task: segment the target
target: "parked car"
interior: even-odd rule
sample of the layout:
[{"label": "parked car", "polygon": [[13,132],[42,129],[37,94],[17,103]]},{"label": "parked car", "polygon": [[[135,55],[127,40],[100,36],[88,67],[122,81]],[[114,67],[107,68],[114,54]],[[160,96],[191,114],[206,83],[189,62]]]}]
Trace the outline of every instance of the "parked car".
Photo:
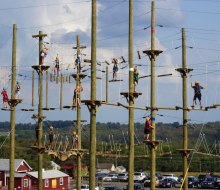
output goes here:
[{"label": "parked car", "polygon": [[[144,184],[142,183],[134,183],[134,190],[144,190]],[[122,189],[124,190],[128,190],[128,186],[127,184],[126,188]]]},{"label": "parked car", "polygon": [[208,177],[210,177],[210,175],[202,174],[201,174],[198,176],[199,184],[198,186],[201,187],[201,183]]},{"label": "parked car", "polygon": [[162,176],[160,172],[156,172],[156,176],[160,181],[162,178]]},{"label": "parked car", "polygon": [[144,180],[145,180],[147,176],[146,175],[144,172],[134,172],[134,182],[144,182]]},{"label": "parked car", "polygon": [[107,176],[103,177],[103,181],[112,181],[110,182],[114,181],[116,182],[117,180],[118,182],[118,174],[108,174]]},{"label": "parked car", "polygon": [[127,182],[128,180],[128,173],[121,173],[119,174],[118,175],[118,181],[123,182]]},{"label": "parked car", "polygon": [[178,177],[174,174],[164,174],[162,179],[168,178],[172,178],[173,179],[177,182],[178,181]]},{"label": "parked car", "polygon": [[116,186],[105,186],[107,187],[102,187],[98,190],[120,190],[122,189]]},{"label": "parked car", "polygon": [[[81,184],[81,190],[89,190],[89,185],[87,184]],[[95,187],[95,190],[99,190],[99,187]],[[75,188],[74,190],[76,190]]]},{"label": "parked car", "polygon": [[188,176],[188,186],[189,188],[193,188],[197,187],[198,189],[199,182],[198,178],[194,176]]},{"label": "parked car", "polygon": [[214,188],[220,189],[220,176],[216,176],[214,182]]},{"label": "parked car", "polygon": [[[149,176],[145,179],[144,183],[144,187],[150,187],[151,181],[151,177]],[[156,186],[159,186],[159,180],[157,176],[155,177],[156,179],[155,178],[156,183]]]},{"label": "parked car", "polygon": [[177,182],[180,183],[182,183],[183,179],[183,175],[180,175],[178,178]]},{"label": "parked car", "polygon": [[107,173],[96,173],[96,179],[99,179],[97,180],[102,181],[104,177],[108,175]]},{"label": "parked car", "polygon": [[159,187],[162,187],[167,188],[165,187],[170,188],[171,188],[176,186],[177,182],[175,179],[171,178],[166,178],[162,180],[159,182]]},{"label": "parked car", "polygon": [[205,178],[205,180],[201,182],[200,186],[201,184],[201,188],[214,188],[214,182],[215,182],[214,178],[210,176],[210,177]]}]

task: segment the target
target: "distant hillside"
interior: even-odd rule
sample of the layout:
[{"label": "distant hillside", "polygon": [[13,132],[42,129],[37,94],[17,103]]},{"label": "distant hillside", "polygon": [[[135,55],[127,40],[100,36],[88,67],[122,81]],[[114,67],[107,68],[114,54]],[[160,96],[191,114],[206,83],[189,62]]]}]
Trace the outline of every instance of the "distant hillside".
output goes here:
[{"label": "distant hillside", "polygon": [[[165,171],[172,169],[175,171],[180,171],[182,166],[182,160],[180,155],[175,150],[182,147],[183,131],[183,127],[177,122],[172,123],[157,123],[157,140],[163,140],[163,144],[160,148],[161,154],[158,159],[157,163],[158,170]],[[121,154],[127,155],[128,151],[126,144],[128,144],[128,134],[129,132],[128,125],[108,122],[109,123],[97,123],[97,151],[101,151],[121,148]],[[35,143],[35,124],[30,123],[26,124],[16,124],[16,157],[24,158],[29,161],[34,168],[37,168],[36,154],[30,147]],[[213,143],[220,141],[220,122],[212,122],[204,124],[189,124],[188,129],[189,139],[188,143],[190,148],[194,149],[196,144],[203,136],[203,141],[205,140],[210,149],[218,144]],[[216,170],[220,167],[219,161],[215,157],[194,155],[193,159],[191,163],[192,169],[198,171],[199,169],[211,171]],[[49,125],[53,125],[59,135],[65,135],[70,136],[73,130],[76,130],[76,126],[70,121],[48,121],[44,123],[44,134],[47,134],[48,128]],[[10,122],[0,122],[0,132],[3,136],[0,135],[0,143],[1,147],[0,156],[5,158],[9,157],[9,137],[6,132],[10,131]],[[143,133],[144,123],[135,123],[135,154],[138,155],[149,154],[149,150],[143,143]],[[88,149],[89,147],[89,139],[90,127],[88,124],[82,126],[82,147]],[[149,158],[140,158],[135,160],[135,165],[136,169],[145,169],[149,170],[149,164],[147,168],[143,168],[143,165],[145,165],[149,162]],[[127,165],[127,158],[122,159],[106,158],[99,157],[99,162],[107,161],[112,162],[117,162],[119,164]],[[203,144],[204,142],[200,142],[201,151],[207,151]],[[172,150],[172,155],[163,155],[162,153]],[[45,165],[51,159],[49,156],[45,156]],[[84,162],[88,164],[88,156],[84,156]],[[71,162],[76,159],[72,158],[66,162]],[[55,161],[59,162],[56,158]]]}]

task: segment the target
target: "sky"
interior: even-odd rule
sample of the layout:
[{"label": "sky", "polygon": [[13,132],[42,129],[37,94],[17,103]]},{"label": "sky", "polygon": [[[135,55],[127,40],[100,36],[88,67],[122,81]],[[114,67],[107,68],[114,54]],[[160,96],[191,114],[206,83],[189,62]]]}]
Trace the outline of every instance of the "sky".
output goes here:
[{"label": "sky", "polygon": [[[38,64],[38,40],[31,37],[41,31],[49,36],[44,39],[45,45],[50,49],[44,63],[51,66],[48,72],[52,73],[55,57],[58,53],[61,60],[61,71],[63,75],[70,75],[76,72],[73,67],[76,52],[73,48],[76,44],[76,35],[80,35],[81,44],[88,48],[82,50],[83,59],[91,59],[91,0],[25,0],[21,1],[10,0],[1,2],[0,15],[0,54],[1,59],[0,66],[0,88],[7,87],[10,97],[10,82],[12,51],[12,25],[17,24],[17,54],[16,58],[17,70],[17,79],[21,84],[21,96],[23,103],[17,106],[16,122],[34,122],[31,118],[32,114],[37,112],[37,90],[38,80],[35,72],[35,112],[22,112],[21,108],[31,108],[31,66]],[[185,28],[186,32],[187,56],[187,66],[194,70],[187,76],[188,106],[192,106],[193,90],[189,84],[199,80],[204,89],[202,93],[202,102],[204,107],[220,103],[220,77],[219,73],[220,29],[218,22],[220,18],[220,0],[155,0],[156,40],[156,48],[164,52],[156,59],[156,75],[167,74],[172,74],[172,76],[162,77],[156,77],[156,106],[161,107],[173,107],[182,105],[182,81],[180,75],[174,70],[182,66],[181,28]],[[97,65],[97,75],[102,79],[97,80],[97,100],[105,100],[105,73],[98,70],[105,70],[105,61],[111,62],[112,57],[124,57],[128,62],[128,0],[97,0],[97,61],[101,64]],[[150,59],[144,55],[143,51],[149,49],[151,38],[150,34],[151,0],[134,0],[134,64],[138,65],[140,76],[150,75]],[[124,81],[109,83],[109,102],[117,102],[128,104],[119,92],[128,92],[128,68],[124,68],[128,63],[119,65],[118,78]],[[113,122],[128,123],[128,110],[121,107],[117,107],[102,105],[97,111],[97,122]],[[192,111],[187,114],[191,123],[203,123],[219,120],[220,107],[207,112],[201,111]],[[137,91],[143,93],[135,102],[136,106],[141,107],[150,106],[150,77],[139,79]],[[61,110],[57,109],[53,111],[43,111],[48,120],[76,120],[76,112],[72,110]],[[182,123],[182,111],[169,111],[165,110],[157,112],[156,122],[177,122]],[[50,81],[49,86],[49,106],[59,108],[60,90],[60,85]],[[63,105],[71,105],[75,83],[72,79],[72,83],[64,83],[63,90]],[[86,77],[82,82],[83,87],[82,100],[90,100],[90,78]],[[144,122],[143,116],[149,115],[149,111],[135,110],[135,122]],[[82,119],[89,121],[90,114],[86,106],[82,105]],[[10,112],[0,111],[0,121],[10,121]],[[112,79],[112,63],[109,67],[109,78]],[[85,69],[89,68],[88,63],[82,63]],[[45,79],[44,81],[44,106],[45,104]],[[138,59],[137,50],[141,55],[141,59]],[[84,73],[90,76],[90,69]]]}]

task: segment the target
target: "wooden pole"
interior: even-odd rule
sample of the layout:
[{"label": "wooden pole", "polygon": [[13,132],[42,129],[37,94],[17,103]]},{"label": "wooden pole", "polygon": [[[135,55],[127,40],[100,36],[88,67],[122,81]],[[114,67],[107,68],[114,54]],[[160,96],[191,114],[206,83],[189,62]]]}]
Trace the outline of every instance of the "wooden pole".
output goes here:
[{"label": "wooden pole", "polygon": [[[13,105],[10,105],[11,112],[10,115],[10,152],[10,178],[9,182],[10,190],[14,190],[14,180],[15,166],[14,162],[15,156],[15,122],[16,106],[12,104]],[[12,72],[11,91],[11,98],[12,100],[15,99],[16,80],[16,36],[17,28],[16,24],[13,24],[13,35],[12,54]]]},{"label": "wooden pole", "polygon": [[[81,107],[77,102],[77,121],[76,125],[77,123],[78,135],[78,148],[80,151],[81,147],[81,135],[82,137],[81,130]],[[77,155],[77,190],[81,190],[81,156],[79,155]],[[77,83],[76,85],[79,89],[80,90],[78,94],[78,97],[80,101],[81,99],[81,81],[79,76],[80,72],[80,68],[78,67],[76,68],[78,69],[77,72],[76,83]],[[81,36],[77,35],[77,40],[76,38],[77,44],[77,56],[80,55],[80,37]]]},{"label": "wooden pole", "polygon": [[[134,172],[134,107],[133,109],[134,103],[134,99],[129,98],[129,161],[128,171],[129,169],[128,179],[128,188],[129,190],[133,190],[134,188],[134,178],[133,180]],[[129,57],[129,93],[133,93],[134,92],[133,73],[134,72],[133,69],[133,0],[129,0],[129,26],[128,47],[129,47],[128,51]]]},{"label": "wooden pole", "polygon": [[[90,159],[89,163],[90,167],[89,174],[89,185],[90,190],[94,190],[95,188],[95,183],[96,163],[96,105],[91,105],[90,114]],[[97,64],[96,57],[96,18],[96,8],[97,10],[96,0],[92,0],[92,18],[91,43],[91,101],[95,101],[96,99],[96,62]]]},{"label": "wooden pole", "polygon": [[[188,121],[187,101],[187,75],[182,75],[183,86],[182,86],[183,104],[183,149],[186,150],[188,149],[188,129],[187,125]],[[186,62],[186,37],[185,30],[183,27],[182,32],[182,67],[183,69],[187,69]],[[187,190],[188,188],[188,180],[187,176],[188,170],[188,158],[187,160],[188,154],[182,154],[183,156],[183,175],[185,180],[184,181],[184,190]]]},{"label": "wooden pole", "polygon": [[[156,95],[155,91],[156,87],[155,74],[155,61],[156,57],[152,57],[154,58],[151,58],[151,107],[156,107]],[[156,174],[156,151],[155,147],[152,147],[151,150],[151,190],[155,190],[156,180],[155,178]],[[154,6],[155,8],[155,4],[154,0],[153,0],[151,6],[151,50],[155,50],[155,11]],[[151,109],[151,124],[154,129],[152,130],[151,135],[151,140],[154,141],[156,140],[156,124],[155,120],[156,114],[156,110]]]}]

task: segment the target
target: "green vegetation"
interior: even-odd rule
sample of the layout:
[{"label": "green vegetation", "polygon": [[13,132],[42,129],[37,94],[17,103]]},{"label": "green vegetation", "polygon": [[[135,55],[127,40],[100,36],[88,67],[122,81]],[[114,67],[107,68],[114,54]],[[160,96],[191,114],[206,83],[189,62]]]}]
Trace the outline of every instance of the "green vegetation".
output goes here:
[{"label": "green vegetation", "polygon": [[[157,123],[157,139],[164,142],[158,147],[157,162],[157,171],[168,172],[182,172],[182,159],[180,154],[175,149],[182,149],[182,126],[177,122],[172,123]],[[127,158],[120,158],[120,155],[126,155],[128,152],[128,148],[125,143],[128,143],[128,124],[112,123],[108,123],[97,123],[97,152],[107,153],[113,155],[118,155],[118,158],[109,156],[105,157],[103,155],[97,157],[97,162],[109,162],[127,167]],[[212,122],[205,124],[189,124],[188,128],[189,136],[189,148],[194,150],[196,145],[200,142],[199,151],[202,152],[207,152],[207,148],[203,143],[207,143],[209,150],[215,152],[215,154],[220,154],[220,146],[218,143],[220,135],[219,126],[220,128],[220,122]],[[30,148],[35,142],[35,125],[30,123],[25,124],[16,124],[16,158],[24,158],[36,171],[37,167],[37,156],[35,151]],[[135,123],[135,155],[142,155],[142,157],[135,157],[135,170],[150,170],[150,160],[147,156],[149,153],[148,147],[142,143],[143,139],[143,130],[144,124],[140,123]],[[220,171],[220,166],[218,157],[195,154],[189,156],[190,166],[189,172],[213,172]],[[0,154],[0,158],[9,158],[9,136],[4,132],[9,132],[10,128],[10,122],[1,122],[0,127],[0,145],[1,149]],[[66,135],[70,137],[73,130],[76,130],[76,127],[72,125],[72,121],[48,121],[44,127],[44,133],[46,134],[48,130],[48,124],[52,125],[56,128],[56,132],[60,135]],[[76,163],[76,159],[72,157],[65,162],[61,162],[55,158],[51,158],[45,154],[44,159],[44,168],[50,168],[49,161],[53,160],[59,164],[70,163]],[[89,125],[84,125],[83,128],[82,147],[88,150],[89,144]],[[89,156],[85,155],[83,158],[83,163],[88,164]],[[206,135],[200,136],[201,132]],[[200,140],[202,136],[204,140]]]}]

